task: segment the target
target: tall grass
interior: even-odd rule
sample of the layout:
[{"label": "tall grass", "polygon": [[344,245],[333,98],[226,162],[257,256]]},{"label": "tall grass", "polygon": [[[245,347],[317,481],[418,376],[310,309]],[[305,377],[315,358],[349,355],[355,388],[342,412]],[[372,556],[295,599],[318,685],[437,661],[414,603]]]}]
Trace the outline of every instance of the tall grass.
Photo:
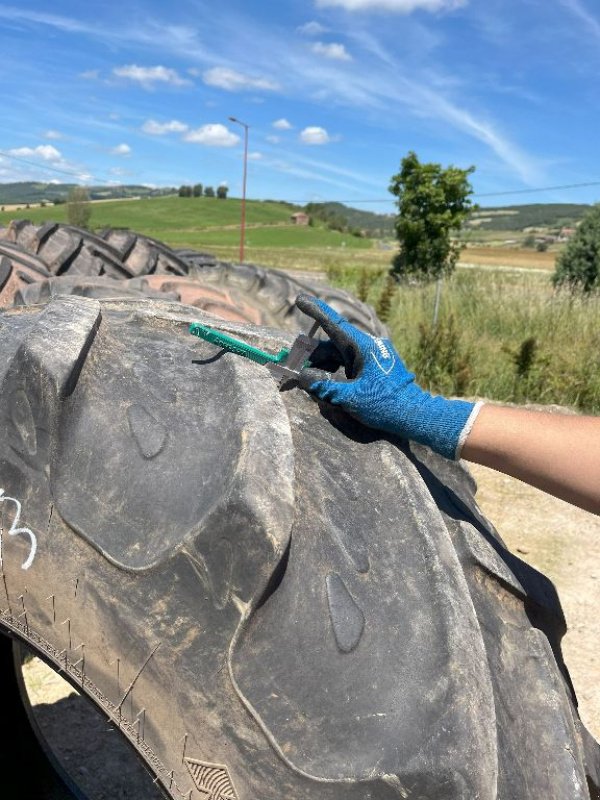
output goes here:
[{"label": "tall grass", "polygon": [[[600,296],[585,298],[552,290],[547,276],[534,273],[508,273],[490,272],[483,270],[457,270],[443,283],[437,326],[433,325],[435,285],[399,285],[392,297],[387,322],[395,344],[421,383],[436,392],[485,397],[505,402],[529,402],[566,405],[597,413],[600,409]],[[388,292],[384,270],[371,270],[368,291],[364,275],[357,268],[337,268],[329,270],[328,278],[335,284],[361,293],[375,307]]]}]

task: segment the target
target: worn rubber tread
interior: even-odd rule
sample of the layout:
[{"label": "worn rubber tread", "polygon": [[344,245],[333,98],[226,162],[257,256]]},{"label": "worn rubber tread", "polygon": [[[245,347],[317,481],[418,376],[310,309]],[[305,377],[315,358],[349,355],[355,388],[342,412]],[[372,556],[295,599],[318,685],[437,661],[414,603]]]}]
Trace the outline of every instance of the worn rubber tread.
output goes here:
[{"label": "worn rubber tread", "polygon": [[133,276],[137,276],[156,272],[161,273],[179,275],[186,275],[189,271],[187,263],[165,244],[152,238],[123,229],[105,229],[100,234],[103,239],[115,248],[123,262],[127,264]]},{"label": "worn rubber tread", "polygon": [[[373,335],[385,337],[390,336],[387,328],[377,317],[373,309],[346,291],[332,288],[321,282],[312,283],[298,280],[289,274],[277,269],[268,269],[252,264],[236,264],[218,261],[212,262],[208,261],[206,253],[197,252],[190,249],[177,250],[182,259],[186,260],[196,275],[204,281],[242,291],[248,297],[255,297],[258,303],[281,321],[280,325],[283,329],[307,332],[311,322],[295,307],[295,299],[300,292],[308,292],[326,301],[358,327]],[[265,319],[264,324],[273,323]]]},{"label": "worn rubber tread", "polygon": [[11,222],[6,233],[6,238],[37,255],[45,262],[51,273],[56,275],[71,274],[98,276],[105,274],[117,279],[131,278],[133,273],[120,259],[118,252],[101,238],[85,230],[71,226],[52,222],[37,226],[27,221],[18,220]]},{"label": "worn rubber tread", "polygon": [[[421,448],[368,431],[339,412],[319,406],[300,390],[279,393],[267,370],[191,338],[186,329],[199,312],[174,303],[151,301],[103,301],[60,296],[41,309],[21,308],[3,312],[0,339],[0,488],[23,504],[20,523],[38,538],[33,560],[30,537],[22,532],[3,541],[4,582],[0,584],[0,629],[27,642],[80,686],[132,744],[171,798],[294,800],[474,800],[591,800],[597,791],[598,747],[583,730],[559,645],[566,625],[551,582],[509,552],[475,505],[473,481],[463,468]],[[225,330],[272,351],[293,337],[248,325],[228,324]],[[70,629],[54,623],[47,597],[53,596]],[[76,648],[85,641],[85,669]]]}]

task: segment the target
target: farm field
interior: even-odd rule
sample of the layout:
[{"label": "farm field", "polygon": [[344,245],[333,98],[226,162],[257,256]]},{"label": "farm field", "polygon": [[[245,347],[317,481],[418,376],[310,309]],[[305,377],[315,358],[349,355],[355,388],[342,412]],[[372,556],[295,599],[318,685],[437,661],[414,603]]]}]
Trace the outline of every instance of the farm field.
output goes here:
[{"label": "farm field", "polygon": [[476,264],[480,266],[495,267],[514,267],[526,269],[534,269],[554,271],[557,251],[539,252],[533,249],[497,247],[469,247],[462,250],[461,259],[461,264]]},{"label": "farm field", "polygon": [[597,322],[600,311],[600,297],[576,297],[565,291],[553,291],[548,271],[543,270],[499,271],[490,267],[457,270],[454,275],[441,283],[437,324],[433,324],[437,285],[400,285],[389,295],[384,274],[347,266],[328,268],[329,281],[354,292],[373,305],[381,316],[384,312],[393,340],[421,383],[434,392],[472,397],[485,397],[503,402],[554,404],[596,413],[600,413],[600,333]]}]

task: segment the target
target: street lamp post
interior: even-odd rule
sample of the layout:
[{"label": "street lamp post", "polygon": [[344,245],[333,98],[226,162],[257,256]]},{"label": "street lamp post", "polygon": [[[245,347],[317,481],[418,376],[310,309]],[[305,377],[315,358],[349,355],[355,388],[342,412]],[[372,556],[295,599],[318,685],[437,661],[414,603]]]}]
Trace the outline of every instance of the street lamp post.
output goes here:
[{"label": "street lamp post", "polygon": [[244,149],[243,172],[242,200],[241,207],[240,251],[240,256],[239,254],[240,263],[244,262],[245,222],[246,200],[247,165],[248,149],[248,135],[249,125],[230,115],[229,120],[234,123],[241,125],[244,129]]}]

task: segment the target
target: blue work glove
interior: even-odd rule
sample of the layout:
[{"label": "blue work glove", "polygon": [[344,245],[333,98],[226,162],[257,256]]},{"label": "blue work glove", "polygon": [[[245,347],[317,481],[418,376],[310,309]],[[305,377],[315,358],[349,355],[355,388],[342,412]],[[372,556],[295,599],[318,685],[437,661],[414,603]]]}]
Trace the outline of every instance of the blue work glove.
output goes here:
[{"label": "blue work glove", "polygon": [[[310,359],[311,365],[300,372],[299,385],[319,399],[341,408],[367,426],[406,438],[426,445],[438,453],[450,459],[458,458],[463,444],[481,405],[461,400],[448,400],[440,396],[432,396],[415,383],[415,376],[409,372],[389,339],[376,338],[357,329],[323,301],[302,293],[296,300],[297,307],[318,322],[330,339],[319,344]],[[345,366],[346,381],[330,373],[340,366]]]}]

